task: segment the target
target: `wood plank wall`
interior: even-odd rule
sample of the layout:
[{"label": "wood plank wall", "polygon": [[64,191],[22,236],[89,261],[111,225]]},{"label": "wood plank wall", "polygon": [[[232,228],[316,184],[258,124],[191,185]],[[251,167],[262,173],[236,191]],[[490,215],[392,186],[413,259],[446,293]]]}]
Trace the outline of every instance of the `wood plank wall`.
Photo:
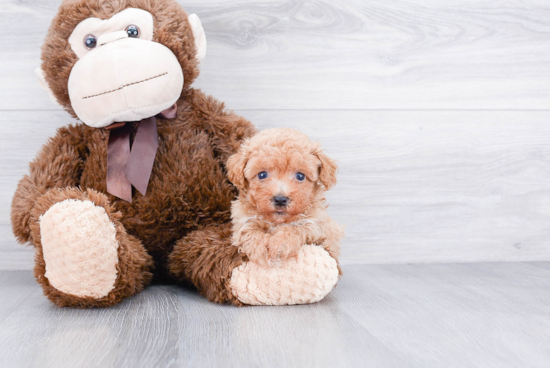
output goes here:
[{"label": "wood plank wall", "polygon": [[[348,235],[343,244],[342,263],[460,262],[550,260],[550,2],[542,0],[451,0],[443,2],[432,0],[369,0],[253,1],[190,0],[180,2],[189,13],[198,13],[206,32],[209,48],[196,86],[221,100],[261,128],[281,126],[297,128],[319,141],[340,164],[339,185],[329,193],[331,215],[346,226]],[[0,123],[4,133],[0,137],[0,269],[24,269],[32,267],[32,250],[15,244],[9,224],[9,206],[17,181],[27,170],[27,166],[45,140],[72,119],[50,101],[40,89],[32,71],[39,65],[40,45],[61,0],[0,0]]]}]

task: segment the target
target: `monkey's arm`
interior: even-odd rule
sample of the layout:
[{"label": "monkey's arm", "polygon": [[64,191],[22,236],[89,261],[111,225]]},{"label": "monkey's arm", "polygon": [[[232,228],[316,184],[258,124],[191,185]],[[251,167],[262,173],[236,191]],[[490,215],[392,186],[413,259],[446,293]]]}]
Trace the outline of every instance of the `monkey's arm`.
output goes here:
[{"label": "monkey's arm", "polygon": [[195,116],[201,128],[205,130],[212,137],[216,153],[221,164],[224,165],[229,157],[237,151],[243,140],[257,133],[257,129],[246,119],[235,114],[233,111],[226,109],[224,103],[217,100],[211,96],[205,95],[201,90],[192,90],[192,100]]},{"label": "monkey's arm", "polygon": [[27,243],[30,239],[29,221],[31,217],[31,212],[37,199],[52,188],[61,188],[78,185],[83,165],[83,161],[78,151],[78,147],[82,146],[81,137],[77,127],[69,126],[58,129],[56,135],[46,143],[30,166],[29,174],[24,176],[19,182],[12,201],[11,216],[12,228],[17,240],[21,243]]}]

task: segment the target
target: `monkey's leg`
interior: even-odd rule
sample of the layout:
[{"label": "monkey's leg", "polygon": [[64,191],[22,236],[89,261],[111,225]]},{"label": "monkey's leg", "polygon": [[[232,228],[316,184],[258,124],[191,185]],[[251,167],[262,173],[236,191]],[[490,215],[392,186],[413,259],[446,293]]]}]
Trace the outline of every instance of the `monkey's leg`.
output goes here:
[{"label": "monkey's leg", "polygon": [[90,189],[84,190],[70,187],[50,190],[38,199],[32,212],[31,227],[32,241],[36,249],[35,260],[35,277],[42,287],[46,296],[56,305],[85,308],[90,307],[105,307],[113,305],[141,291],[151,280],[152,260],[139,240],[127,234],[120,220],[121,215],[109,202],[105,195]]},{"label": "monkey's leg", "polygon": [[170,272],[179,282],[189,282],[196,286],[200,293],[213,302],[222,303],[228,302],[238,305],[274,305],[305,304],[319,301],[330,292],[338,280],[339,268],[336,259],[321,247],[313,245],[304,245],[299,252],[297,257],[284,262],[281,267],[265,267],[249,261],[245,255],[238,252],[238,247],[231,245],[231,224],[227,223],[219,226],[212,225],[201,230],[195,231],[176,243],[169,259]]},{"label": "monkey's leg", "polygon": [[230,302],[236,305],[242,305],[232,293],[230,282],[233,269],[247,261],[246,255],[238,252],[238,248],[231,245],[231,224],[227,223],[218,226],[211,225],[201,230],[197,230],[190,233],[184,238],[177,241],[169,258],[169,270],[175,280],[181,283],[191,283],[197,288],[199,292],[213,302],[222,303]]}]

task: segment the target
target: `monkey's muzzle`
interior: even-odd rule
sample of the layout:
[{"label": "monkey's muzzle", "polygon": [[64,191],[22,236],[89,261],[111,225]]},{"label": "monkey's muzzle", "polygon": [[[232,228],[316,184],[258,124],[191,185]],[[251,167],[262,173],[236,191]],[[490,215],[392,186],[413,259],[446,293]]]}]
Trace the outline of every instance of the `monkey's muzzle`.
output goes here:
[{"label": "monkey's muzzle", "polygon": [[145,40],[130,38],[121,38],[107,43],[88,53],[75,64],[71,72],[68,83],[69,94],[72,106],[79,119],[89,126],[99,128],[105,127],[117,122],[139,121],[156,115],[172,106],[179,98],[182,92],[184,79],[180,63],[170,49],[159,43]]}]

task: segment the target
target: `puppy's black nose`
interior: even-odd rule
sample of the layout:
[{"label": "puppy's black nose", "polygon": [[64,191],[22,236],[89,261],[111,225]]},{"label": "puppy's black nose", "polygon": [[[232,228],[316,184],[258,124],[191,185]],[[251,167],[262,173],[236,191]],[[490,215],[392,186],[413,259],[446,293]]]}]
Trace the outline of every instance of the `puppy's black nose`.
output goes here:
[{"label": "puppy's black nose", "polygon": [[289,200],[289,198],[284,196],[275,196],[274,198],[273,196],[273,201],[276,207],[284,207],[288,204]]}]

